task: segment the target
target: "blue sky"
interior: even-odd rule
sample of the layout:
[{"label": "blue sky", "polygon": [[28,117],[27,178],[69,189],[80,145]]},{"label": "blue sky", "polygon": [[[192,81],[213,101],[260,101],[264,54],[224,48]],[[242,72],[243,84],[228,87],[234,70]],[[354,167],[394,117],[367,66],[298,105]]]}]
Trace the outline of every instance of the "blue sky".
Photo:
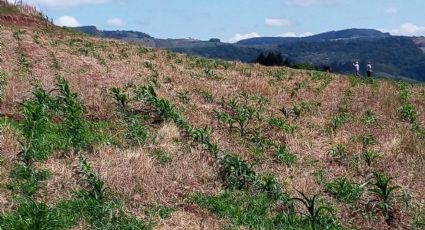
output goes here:
[{"label": "blue sky", "polygon": [[419,0],[218,0],[214,1],[208,0],[23,0],[28,3],[36,6],[54,20],[55,24],[68,26],[87,25],[94,25],[101,29],[110,30],[132,30],[141,31],[158,38],[193,38],[205,40],[215,37],[227,42],[233,42],[245,38],[260,36],[305,36],[333,30],[337,30],[349,28],[373,28],[399,35],[420,36],[425,36],[425,0]]}]

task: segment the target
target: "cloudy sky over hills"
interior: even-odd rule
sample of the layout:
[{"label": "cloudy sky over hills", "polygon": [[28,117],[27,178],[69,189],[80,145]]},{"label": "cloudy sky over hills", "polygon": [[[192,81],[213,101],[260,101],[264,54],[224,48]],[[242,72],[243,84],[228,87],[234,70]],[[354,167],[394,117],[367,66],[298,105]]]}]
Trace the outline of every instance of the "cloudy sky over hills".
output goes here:
[{"label": "cloudy sky over hills", "polygon": [[135,30],[145,32],[155,37],[164,38],[189,38],[208,39],[212,37],[217,37],[224,41],[234,42],[246,38],[262,36],[306,36],[327,31],[351,28],[373,28],[399,35],[420,36],[425,35],[425,15],[422,11],[425,7],[425,0],[376,0],[372,1],[364,0],[231,0],[224,1],[189,0],[23,0],[27,3],[34,5],[53,19],[56,24],[67,26],[94,25],[102,29]]}]

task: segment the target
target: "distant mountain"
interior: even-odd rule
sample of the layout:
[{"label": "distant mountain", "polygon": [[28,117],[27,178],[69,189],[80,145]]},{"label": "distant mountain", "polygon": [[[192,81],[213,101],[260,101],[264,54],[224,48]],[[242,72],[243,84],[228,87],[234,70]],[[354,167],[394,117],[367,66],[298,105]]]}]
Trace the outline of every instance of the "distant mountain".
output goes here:
[{"label": "distant mountain", "polygon": [[324,66],[330,66],[335,72],[344,73],[353,73],[352,60],[359,60],[364,70],[367,61],[372,61],[375,71],[375,75],[392,78],[408,78],[412,80],[425,82],[425,37],[411,37],[395,36],[372,29],[350,29],[327,32],[307,37],[264,37],[242,40],[234,44],[220,42],[216,38],[209,41],[202,41],[194,39],[158,39],[144,33],[132,31],[101,31],[92,26],[74,28],[79,31],[90,35],[124,40],[152,47],[166,49],[182,53],[187,53],[212,58],[219,58],[227,60],[237,60],[245,62],[253,62],[261,52],[277,52],[282,54],[290,63],[295,64],[307,63],[320,69]]},{"label": "distant mountain", "polygon": [[239,41],[236,43],[240,45],[255,46],[275,46],[283,44],[290,44],[300,42],[320,42],[341,40],[364,39],[373,39],[390,37],[391,35],[388,33],[383,33],[377,30],[369,29],[345,29],[347,30],[336,31],[332,31],[310,36],[306,37],[264,37],[252,38]]}]

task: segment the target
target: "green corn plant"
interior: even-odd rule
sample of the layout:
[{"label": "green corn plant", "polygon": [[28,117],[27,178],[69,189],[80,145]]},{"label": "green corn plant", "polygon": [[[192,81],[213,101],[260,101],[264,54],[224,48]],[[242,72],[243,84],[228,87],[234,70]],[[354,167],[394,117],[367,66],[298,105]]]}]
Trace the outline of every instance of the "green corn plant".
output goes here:
[{"label": "green corn plant", "polygon": [[0,72],[0,102],[3,101],[4,92],[4,88],[6,84],[6,73],[5,73],[1,71]]},{"label": "green corn plant", "polygon": [[209,143],[210,134],[210,130],[206,128],[202,128],[204,129],[193,129],[190,133],[191,136],[197,141],[202,144],[205,144]]},{"label": "green corn plant", "polygon": [[128,106],[129,99],[128,95],[123,92],[118,88],[113,87],[111,90],[112,96],[114,97],[116,104],[120,111],[126,111]]},{"label": "green corn plant", "polygon": [[287,121],[281,118],[277,118],[271,117],[268,120],[268,125],[272,127],[277,128],[287,133],[292,134],[294,133],[297,128],[296,126],[291,124]]},{"label": "green corn plant", "polygon": [[406,103],[400,107],[398,111],[399,113],[400,118],[404,121],[411,122],[409,123],[413,123],[415,122],[417,117],[417,113],[416,109],[413,105]]},{"label": "green corn plant", "polygon": [[334,132],[345,123],[349,121],[349,119],[348,115],[344,113],[341,113],[335,116],[331,117],[331,119],[328,125],[331,131]]},{"label": "green corn plant", "polygon": [[281,80],[282,80],[287,76],[287,72],[284,68],[280,68],[278,69],[272,73],[272,77],[280,81]]},{"label": "green corn plant", "polygon": [[348,154],[346,148],[346,146],[342,144],[338,144],[334,146],[328,151],[328,155],[329,155],[334,159],[339,162],[344,164],[347,163]]},{"label": "green corn plant", "polygon": [[220,160],[220,165],[219,176],[223,183],[226,188],[231,189],[241,190],[242,189],[247,188],[248,184],[254,180],[256,176],[253,170],[253,166],[242,160],[239,156],[234,156],[227,153],[221,161]]},{"label": "green corn plant", "polygon": [[142,125],[138,116],[137,116],[131,115],[133,116],[126,116],[125,121],[127,125],[127,130],[124,136],[126,140],[128,140],[131,144],[142,145],[143,145],[148,137],[148,132]]},{"label": "green corn plant", "polygon": [[82,176],[81,180],[86,186],[88,190],[87,193],[90,197],[96,200],[100,201],[104,199],[105,197],[105,186],[104,182],[99,175],[96,174],[92,169],[90,164],[84,158],[80,157],[79,168],[80,172]]},{"label": "green corn plant", "polygon": [[361,195],[363,191],[363,187],[362,186],[351,181],[345,177],[341,178],[338,178],[332,181],[326,182],[325,185],[325,190],[335,196],[335,198],[346,203],[352,203],[356,201]]},{"label": "green corn plant", "polygon": [[405,104],[407,104],[409,99],[410,98],[412,93],[411,92],[411,85],[410,85],[403,81],[399,81],[396,83],[399,89],[399,93],[401,101]]},{"label": "green corn plant", "polygon": [[393,213],[392,200],[396,197],[395,192],[402,188],[399,186],[390,186],[392,178],[388,177],[384,174],[380,172],[375,172],[374,175],[374,181],[370,184],[373,186],[369,189],[377,198],[378,199],[374,201],[377,201],[383,213],[383,214],[387,221],[391,221],[394,218]]},{"label": "green corn plant", "polygon": [[190,92],[188,91],[180,91],[182,92],[178,92],[177,95],[181,103],[182,102],[184,104],[188,104],[190,101]]},{"label": "green corn plant", "polygon": [[205,102],[209,103],[213,103],[214,102],[214,98],[212,94],[212,93],[204,91],[202,91],[200,92],[201,96]]},{"label": "green corn plant", "polygon": [[57,99],[57,105],[59,106],[60,112],[63,117],[64,134],[67,140],[67,145],[77,150],[84,149],[87,145],[87,140],[88,130],[87,125],[83,117],[83,107],[80,102],[77,94],[72,92],[69,85],[68,81],[61,77],[57,77],[56,82],[56,86],[59,92]]},{"label": "green corn plant", "polygon": [[326,212],[330,213],[332,209],[326,206],[320,206],[318,203],[318,199],[319,195],[317,194],[316,194],[311,197],[309,197],[303,193],[299,191],[297,191],[301,196],[300,198],[296,197],[292,199],[299,202],[307,209],[308,213],[308,218],[310,221],[311,228],[314,230],[317,229],[317,225],[320,223],[320,219],[322,215],[321,213]]},{"label": "green corn plant", "polygon": [[287,146],[285,145],[280,145],[277,149],[275,153],[275,156],[278,161],[288,166],[289,167],[291,167],[293,163],[297,160],[297,157],[295,155],[288,151]]},{"label": "green corn plant", "polygon": [[255,144],[255,149],[260,152],[262,152],[270,147],[274,145],[274,143],[269,139],[263,136],[259,130],[255,130],[252,134],[252,136],[250,139],[251,142]]},{"label": "green corn plant", "polygon": [[369,126],[370,126],[376,123],[377,120],[374,114],[371,110],[367,110],[364,114],[362,119],[365,124]]},{"label": "green corn plant", "polygon": [[375,162],[376,158],[380,157],[379,156],[379,154],[377,152],[368,150],[369,151],[364,151],[362,154],[362,156],[365,162],[369,167]]},{"label": "green corn plant", "polygon": [[273,199],[276,200],[280,199],[284,194],[283,193],[281,185],[279,183],[273,175],[268,173],[266,173],[258,176],[254,183],[254,187],[257,192],[263,192]]},{"label": "green corn plant", "polygon": [[368,135],[364,136],[360,136],[360,139],[362,143],[362,149],[365,151],[368,147],[373,145],[377,143],[376,142],[375,138],[371,135]]}]

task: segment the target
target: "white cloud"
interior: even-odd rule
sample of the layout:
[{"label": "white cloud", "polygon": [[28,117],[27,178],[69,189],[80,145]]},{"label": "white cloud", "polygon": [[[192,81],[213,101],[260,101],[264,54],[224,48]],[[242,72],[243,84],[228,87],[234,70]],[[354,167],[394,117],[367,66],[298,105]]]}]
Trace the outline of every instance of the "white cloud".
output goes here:
[{"label": "white cloud", "polygon": [[389,31],[392,34],[398,35],[413,36],[425,36],[425,26],[416,25],[412,23],[407,23],[400,25],[399,28],[393,29]]},{"label": "white cloud", "polygon": [[278,36],[283,37],[297,37],[296,33],[294,32],[287,32],[283,33],[280,35]]},{"label": "white cloud", "polygon": [[260,35],[256,32],[251,32],[253,33],[242,34],[238,33],[234,35],[234,36],[229,39],[229,42],[232,43],[238,42],[238,41],[251,38],[260,37]]},{"label": "white cloud", "polygon": [[[23,0],[23,2],[32,5],[36,6],[57,7],[61,7],[78,6],[85,5],[98,4],[102,4],[107,2],[110,0]],[[14,0],[9,0],[10,2],[14,2]]]},{"label": "white cloud", "polygon": [[113,17],[115,18],[111,18],[107,20],[107,24],[110,26],[124,26],[126,24],[125,21],[124,22],[121,18]]},{"label": "white cloud", "polygon": [[318,4],[333,4],[338,2],[340,0],[286,0],[287,3],[291,5],[302,6],[302,7],[306,7]]},{"label": "white cloud", "polygon": [[384,11],[385,13],[392,14],[398,13],[398,9],[394,7],[387,7],[389,8],[385,8]]},{"label": "white cloud", "polygon": [[297,34],[294,32],[286,32],[281,34],[278,36],[283,37],[305,37],[314,35],[315,34],[310,32],[306,32],[298,34]]},{"label": "white cloud", "polygon": [[59,26],[75,27],[80,26],[81,26],[81,24],[75,17],[69,16],[62,16],[60,17],[54,21],[55,24]]},{"label": "white cloud", "polygon": [[305,32],[300,34],[299,33],[299,37],[306,37],[314,35],[314,33],[310,32]]},{"label": "white cloud", "polygon": [[288,26],[292,24],[293,23],[289,20],[285,18],[265,18],[265,21],[266,25],[271,26]]}]

